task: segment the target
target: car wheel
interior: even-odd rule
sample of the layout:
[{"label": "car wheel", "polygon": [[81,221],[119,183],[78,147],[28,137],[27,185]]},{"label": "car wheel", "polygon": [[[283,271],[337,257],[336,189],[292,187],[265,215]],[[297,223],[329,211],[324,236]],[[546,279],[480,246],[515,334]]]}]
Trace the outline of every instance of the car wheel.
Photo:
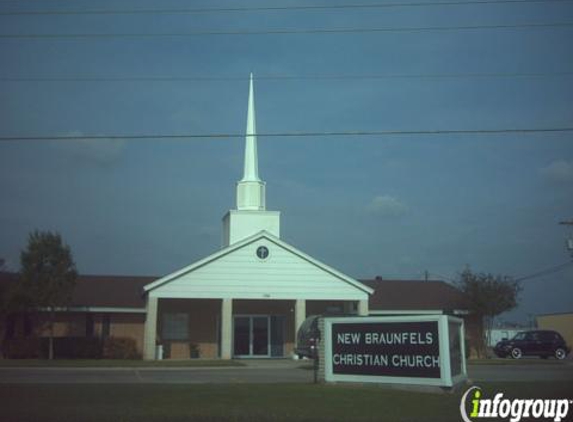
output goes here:
[{"label": "car wheel", "polygon": [[562,348],[557,348],[559,349],[556,349],[554,354],[556,358],[556,359],[561,360],[565,359],[566,355],[567,355],[566,351]]},{"label": "car wheel", "polygon": [[522,353],[521,349],[517,348],[513,348],[511,351],[511,355],[513,359],[519,359],[522,357]]}]

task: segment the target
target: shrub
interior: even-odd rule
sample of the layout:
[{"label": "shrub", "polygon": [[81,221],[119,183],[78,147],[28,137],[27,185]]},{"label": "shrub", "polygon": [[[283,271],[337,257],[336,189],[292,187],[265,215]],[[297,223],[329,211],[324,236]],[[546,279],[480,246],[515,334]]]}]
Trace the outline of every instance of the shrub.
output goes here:
[{"label": "shrub", "polygon": [[38,338],[15,337],[7,340],[4,343],[4,356],[11,359],[31,359],[40,357],[40,339]]},{"label": "shrub", "polygon": [[[75,337],[57,337],[53,339],[54,343],[54,358],[59,359],[83,359],[100,358],[102,351],[102,341],[97,338]],[[5,357],[13,359],[48,358],[49,342],[49,338],[43,337],[16,337],[5,341],[4,346]]]},{"label": "shrub", "polygon": [[200,357],[200,350],[199,345],[198,345],[194,343],[190,343],[190,358],[195,359]]},{"label": "shrub", "polygon": [[101,339],[94,337],[64,337],[55,339],[54,346],[54,355],[56,358],[81,359],[87,359],[100,358],[102,353],[102,343]]},{"label": "shrub", "polygon": [[[101,339],[94,337],[57,337],[53,339],[54,341],[54,358],[59,359],[93,359],[101,357],[102,349],[102,343]],[[48,358],[49,344],[49,338],[41,338],[41,358]]]},{"label": "shrub", "polygon": [[125,337],[110,337],[104,340],[103,349],[103,358],[110,359],[141,359],[141,357],[137,350],[136,343],[134,339]]},{"label": "shrub", "polygon": [[76,340],[81,340],[76,343],[74,351],[76,358],[89,359],[93,358],[98,359],[102,357],[103,342],[100,338],[92,337],[85,338],[76,338]]},{"label": "shrub", "polygon": [[[129,338],[117,338],[111,337],[106,339],[102,339],[95,337],[57,337],[53,339],[54,343],[54,359],[97,359],[101,358],[114,359],[140,359],[141,357],[137,350],[135,339]],[[4,343],[4,356],[13,359],[26,359],[37,358],[48,359],[49,338],[26,337],[8,339]]]}]

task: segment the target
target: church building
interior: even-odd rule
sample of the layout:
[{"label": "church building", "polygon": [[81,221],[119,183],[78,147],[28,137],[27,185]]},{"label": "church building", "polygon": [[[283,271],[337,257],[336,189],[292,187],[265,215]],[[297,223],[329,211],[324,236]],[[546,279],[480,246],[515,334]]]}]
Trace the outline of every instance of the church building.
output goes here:
[{"label": "church building", "polygon": [[258,169],[256,124],[253,79],[251,73],[249,90],[243,177],[236,185],[236,207],[225,214],[222,221],[222,249],[203,259],[144,286],[146,305],[143,355],[145,359],[156,359],[156,345],[169,342],[169,356],[189,356],[189,344],[197,345],[203,357],[219,357],[226,360],[235,357],[280,357],[292,354],[297,330],[308,315],[331,312],[367,315],[369,295],[373,292],[371,288],[304,253],[280,238],[280,212],[266,210],[265,182],[261,180]]},{"label": "church building", "polygon": [[[281,239],[280,212],[266,209],[265,183],[260,176],[258,166],[254,87],[250,76],[243,176],[236,184],[236,206],[222,217],[222,248],[211,255],[162,277],[87,275],[80,274],[69,306],[57,310],[54,335],[68,351],[66,357],[89,357],[106,356],[106,343],[131,343],[136,356],[149,360],[160,359],[218,358],[222,359],[291,357],[294,353],[297,330],[308,316],[319,314],[387,315],[453,314],[464,317],[469,337],[479,338],[481,334],[481,321],[469,312],[464,298],[456,288],[442,281],[398,280],[375,279],[359,281],[312,257]],[[18,358],[41,357],[45,355],[46,339],[51,331],[46,328],[47,312],[40,309],[35,312],[7,315],[0,325],[0,357]],[[18,283],[19,274],[0,272],[0,294]],[[86,351],[85,344],[96,344],[95,355],[77,355]]]}]

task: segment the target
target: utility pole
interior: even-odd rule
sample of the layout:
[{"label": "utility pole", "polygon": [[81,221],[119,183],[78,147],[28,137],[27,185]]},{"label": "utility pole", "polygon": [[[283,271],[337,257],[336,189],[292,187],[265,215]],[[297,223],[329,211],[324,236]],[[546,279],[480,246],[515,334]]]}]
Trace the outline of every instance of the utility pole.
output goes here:
[{"label": "utility pole", "polygon": [[[573,259],[573,238],[570,234],[569,236],[566,240],[566,247],[567,249],[570,253]],[[563,221],[559,222],[560,225],[573,226],[573,220],[568,220],[570,221]]]}]

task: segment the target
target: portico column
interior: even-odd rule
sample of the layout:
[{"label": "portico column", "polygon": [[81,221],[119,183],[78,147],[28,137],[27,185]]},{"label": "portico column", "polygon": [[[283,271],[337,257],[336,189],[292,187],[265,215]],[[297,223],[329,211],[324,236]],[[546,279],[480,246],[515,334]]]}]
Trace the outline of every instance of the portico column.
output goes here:
[{"label": "portico column", "polygon": [[296,341],[296,337],[299,329],[302,324],[306,318],[306,300],[302,299],[297,299],[295,303],[295,338],[295,343]]},{"label": "portico column", "polygon": [[369,312],[369,306],[367,298],[366,300],[360,300],[358,303],[358,315],[361,316],[368,316]]},{"label": "portico column", "polygon": [[156,358],[155,354],[156,344],[157,318],[158,298],[148,296],[146,303],[146,314],[144,332],[143,356],[145,360],[155,360]]},{"label": "portico column", "polygon": [[232,299],[222,299],[221,312],[221,359],[229,360],[232,356],[232,324],[233,308]]}]

